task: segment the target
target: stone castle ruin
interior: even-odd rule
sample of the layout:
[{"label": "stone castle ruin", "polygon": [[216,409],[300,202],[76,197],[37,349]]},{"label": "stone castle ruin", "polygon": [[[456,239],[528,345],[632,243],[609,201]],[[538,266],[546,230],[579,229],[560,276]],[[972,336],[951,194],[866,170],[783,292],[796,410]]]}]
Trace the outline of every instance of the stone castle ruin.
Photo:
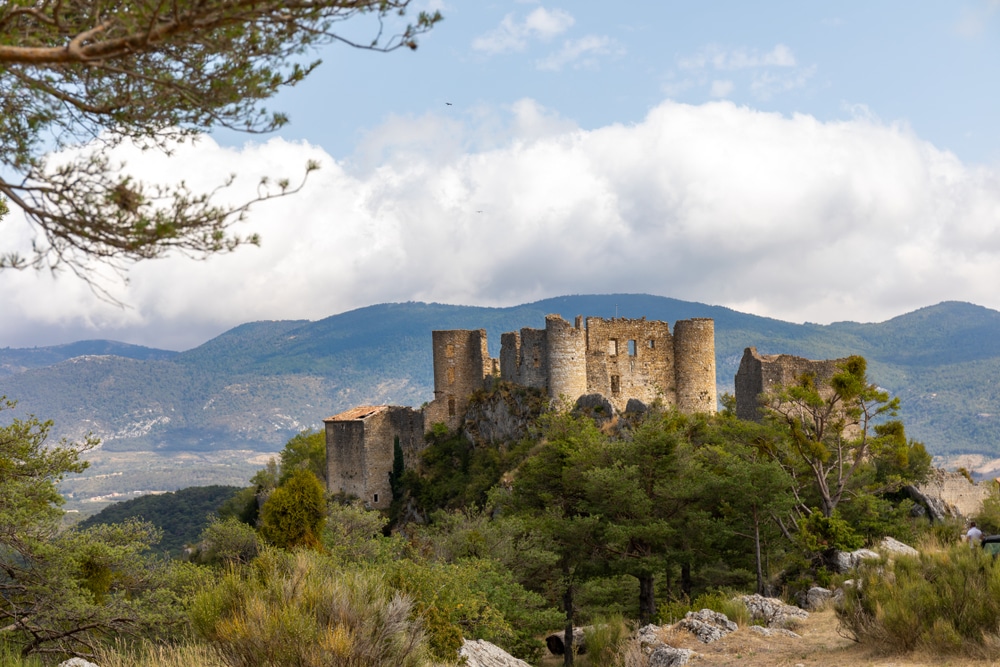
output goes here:
[{"label": "stone castle ruin", "polygon": [[736,413],[738,418],[751,421],[760,421],[763,415],[759,402],[760,394],[770,393],[784,387],[796,384],[801,376],[808,373],[813,374],[821,392],[847,359],[821,360],[811,360],[786,354],[768,355],[760,355],[754,347],[747,347],[745,351],[735,378]]},{"label": "stone castle ruin", "polygon": [[452,430],[460,428],[472,394],[488,387],[494,378],[541,390],[553,400],[575,401],[586,394],[601,394],[621,413],[631,398],[647,403],[658,401],[688,413],[703,412],[714,413],[717,408],[714,320],[703,318],[677,321],[672,335],[667,322],[620,318],[606,319],[577,317],[573,325],[557,315],[548,315],[543,329],[526,328],[502,334],[499,360],[489,356],[485,329],[432,331],[434,386],[434,399],[421,410],[396,406],[362,406],[325,419],[329,492],[356,495],[372,508],[387,509],[392,500],[389,482],[396,443],[400,446],[406,468],[415,466],[424,443],[423,435],[433,424],[442,423]]}]

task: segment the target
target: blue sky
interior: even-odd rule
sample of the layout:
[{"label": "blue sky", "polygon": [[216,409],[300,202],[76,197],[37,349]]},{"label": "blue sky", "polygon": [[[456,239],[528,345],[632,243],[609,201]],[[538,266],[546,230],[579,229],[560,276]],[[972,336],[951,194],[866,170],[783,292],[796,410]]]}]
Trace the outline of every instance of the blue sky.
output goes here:
[{"label": "blue sky", "polygon": [[[264,245],[200,263],[181,257],[137,265],[126,286],[107,270],[106,287],[128,307],[109,306],[71,275],[0,272],[0,346],[44,345],[86,338],[107,338],[183,350],[242,322],[263,319],[315,319],[370,303],[409,300],[504,306],[565,293],[645,292],[722,305],[792,321],[877,321],[952,298],[1000,309],[1000,99],[995,82],[1000,60],[1000,1],[955,2],[491,2],[451,0],[414,5],[443,11],[445,18],[412,52],[372,53],[334,45],[317,54],[325,61],[306,82],[267,103],[292,119],[276,137],[253,137],[221,132],[170,157],[122,152],[137,175],[213,187],[226,172],[239,173],[233,197],[250,195],[260,174],[294,176],[309,158],[324,164],[300,195],[255,207],[244,229],[261,232]],[[15,213],[2,224],[4,248],[30,244],[30,232]],[[373,25],[355,21],[343,27],[362,39]]]}]

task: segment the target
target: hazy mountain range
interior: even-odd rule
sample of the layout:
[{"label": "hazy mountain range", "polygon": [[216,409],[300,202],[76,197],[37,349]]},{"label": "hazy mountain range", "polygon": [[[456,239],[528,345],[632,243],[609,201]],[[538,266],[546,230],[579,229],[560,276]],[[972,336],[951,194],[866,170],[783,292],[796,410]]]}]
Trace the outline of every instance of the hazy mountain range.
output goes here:
[{"label": "hazy mountain range", "polygon": [[19,400],[18,411],[54,420],[56,435],[78,438],[91,431],[103,439],[105,451],[204,452],[221,449],[276,451],[295,431],[321,426],[322,419],[354,405],[378,403],[418,405],[432,398],[431,330],[455,328],[486,328],[492,355],[498,355],[501,333],[527,326],[543,328],[545,314],[635,317],[674,321],[694,317],[715,318],[719,392],[732,391],[733,379],[745,346],[755,346],[761,353],[788,353],[817,359],[859,354],[869,358],[871,378],[901,398],[908,434],[923,441],[934,454],[978,453],[1000,457],[1000,312],[967,303],[947,302],[879,323],[796,324],[740,313],[731,309],[648,295],[583,295],[554,298],[509,308],[488,308],[419,303],[381,304],[314,321],[268,321],[243,324],[196,348],[180,353],[106,341],[87,341],[52,347],[0,350],[0,393]]}]

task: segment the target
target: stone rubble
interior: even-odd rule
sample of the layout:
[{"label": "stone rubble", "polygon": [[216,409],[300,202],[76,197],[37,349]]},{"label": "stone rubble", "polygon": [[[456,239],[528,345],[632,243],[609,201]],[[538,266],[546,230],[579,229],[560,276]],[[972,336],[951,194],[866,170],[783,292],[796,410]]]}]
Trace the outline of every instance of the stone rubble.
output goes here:
[{"label": "stone rubble", "polygon": [[648,656],[648,667],[679,667],[687,664],[694,652],[689,649],[680,649],[663,645],[654,649]]},{"label": "stone rubble", "polygon": [[750,631],[765,637],[770,637],[778,635],[793,638],[801,638],[801,636],[796,633],[784,628],[769,628],[761,626],[753,625],[749,627]]}]

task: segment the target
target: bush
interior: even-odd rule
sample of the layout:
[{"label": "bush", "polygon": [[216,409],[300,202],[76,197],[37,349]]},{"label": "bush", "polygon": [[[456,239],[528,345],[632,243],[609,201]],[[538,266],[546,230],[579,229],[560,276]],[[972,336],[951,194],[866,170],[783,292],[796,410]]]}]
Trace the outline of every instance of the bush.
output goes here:
[{"label": "bush", "polygon": [[838,610],[842,625],[858,641],[882,652],[907,652],[918,648],[943,653],[963,653],[979,655],[992,650],[1000,636],[1000,563],[979,549],[971,549],[966,545],[954,545],[942,551],[922,553],[912,557],[898,556],[892,561],[865,561],[858,569],[855,586],[847,589],[843,608]]},{"label": "bush", "polygon": [[586,627],[584,634],[584,644],[586,648],[586,658],[589,664],[604,667],[624,667],[631,631],[623,616],[619,615],[595,618],[594,625]]},{"label": "bush", "polygon": [[379,573],[359,570],[339,570],[328,559],[311,551],[298,551],[294,555],[267,548],[248,568],[231,568],[214,587],[197,596],[193,605],[192,618],[196,631],[217,649],[224,662],[231,667],[294,665],[301,667],[415,667],[422,664],[426,654],[424,638],[419,622],[411,620],[412,603],[406,596],[392,591]]}]

